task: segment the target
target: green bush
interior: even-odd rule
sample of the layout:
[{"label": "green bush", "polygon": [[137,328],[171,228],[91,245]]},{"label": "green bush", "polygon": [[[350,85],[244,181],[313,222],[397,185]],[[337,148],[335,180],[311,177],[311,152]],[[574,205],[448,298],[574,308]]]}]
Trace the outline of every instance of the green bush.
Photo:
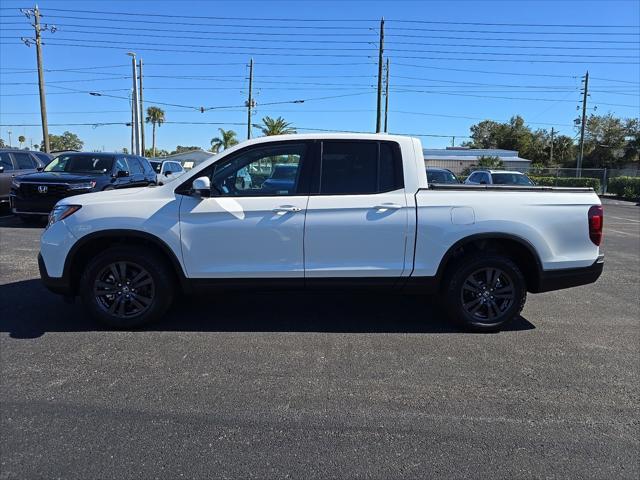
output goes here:
[{"label": "green bush", "polygon": [[609,178],[607,191],[628,200],[637,200],[640,196],[640,177],[622,176],[618,177]]},{"label": "green bush", "polygon": [[586,187],[593,188],[595,192],[600,192],[601,186],[600,180],[596,178],[584,178],[565,177],[529,176],[537,185],[544,186],[573,187]]}]

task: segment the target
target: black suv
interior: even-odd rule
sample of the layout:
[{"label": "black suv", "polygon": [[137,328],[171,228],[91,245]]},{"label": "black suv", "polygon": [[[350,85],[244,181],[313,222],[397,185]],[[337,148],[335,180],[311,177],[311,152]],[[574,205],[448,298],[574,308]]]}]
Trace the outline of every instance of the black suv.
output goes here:
[{"label": "black suv", "polygon": [[11,181],[10,202],[12,211],[26,221],[37,220],[48,215],[58,201],[62,198],[75,195],[119,188],[139,187],[155,184],[156,174],[146,158],[130,155],[107,153],[86,153],[78,152],[61,154],[55,158],[40,172],[17,176]]}]

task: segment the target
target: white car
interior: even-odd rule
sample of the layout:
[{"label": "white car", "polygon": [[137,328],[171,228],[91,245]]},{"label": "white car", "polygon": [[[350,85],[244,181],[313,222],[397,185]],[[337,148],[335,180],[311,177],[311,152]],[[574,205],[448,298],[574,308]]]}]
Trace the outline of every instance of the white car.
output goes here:
[{"label": "white car", "polygon": [[520,172],[515,171],[493,170],[476,170],[471,173],[464,182],[466,184],[509,185],[532,186],[536,184],[526,175]]},{"label": "white car", "polygon": [[[48,289],[69,297],[80,296],[88,310],[100,320],[115,327],[130,328],[162,317],[177,291],[190,292],[243,288],[341,288],[354,287],[438,295],[444,302],[450,318],[473,330],[494,330],[521,313],[528,291],[535,293],[595,282],[603,270],[603,257],[598,249],[602,238],[603,211],[598,196],[589,188],[428,184],[420,140],[410,137],[369,134],[307,134],[263,137],[241,143],[199,165],[177,181],[157,188],[137,188],[68,197],[57,203],[41,238],[40,275]],[[253,176],[250,188],[238,188],[243,169],[255,164],[281,163],[296,167],[293,183],[281,188],[262,188],[267,176]]]},{"label": "white car", "polygon": [[186,171],[180,163],[176,161],[167,161],[149,160],[149,162],[156,173],[156,182],[158,185],[162,185],[176,179],[178,177],[186,172]]}]

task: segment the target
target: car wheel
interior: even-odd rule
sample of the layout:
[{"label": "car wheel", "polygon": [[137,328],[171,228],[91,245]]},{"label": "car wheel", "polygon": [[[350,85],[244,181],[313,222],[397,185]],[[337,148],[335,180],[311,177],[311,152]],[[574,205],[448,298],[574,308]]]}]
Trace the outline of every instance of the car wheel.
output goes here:
[{"label": "car wheel", "polygon": [[465,256],[452,267],[445,280],[444,289],[445,308],[450,319],[460,325],[473,331],[484,332],[498,331],[501,327],[519,315],[523,308],[526,300],[526,284],[523,274],[516,264],[509,258],[493,252],[483,252]]},{"label": "car wheel", "polygon": [[104,186],[103,191],[107,191],[114,190],[115,188],[114,186],[110,185],[109,185],[105,187]]},{"label": "car wheel", "polygon": [[80,281],[80,295],[84,304],[94,317],[103,323],[116,328],[130,328],[137,327],[161,318],[172,303],[174,283],[172,273],[163,260],[141,248],[125,247],[113,247],[96,256],[85,268]]}]

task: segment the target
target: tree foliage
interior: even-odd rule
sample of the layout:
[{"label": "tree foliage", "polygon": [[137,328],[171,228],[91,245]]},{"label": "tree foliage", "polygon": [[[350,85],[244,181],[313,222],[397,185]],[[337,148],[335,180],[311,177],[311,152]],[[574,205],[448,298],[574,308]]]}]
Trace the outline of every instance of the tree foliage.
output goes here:
[{"label": "tree foliage", "polygon": [[18,141],[20,145],[21,148],[22,146],[22,144],[25,143],[26,139],[25,136],[21,135],[19,136],[18,137]]},{"label": "tree foliage", "polygon": [[262,120],[262,125],[258,125],[263,135],[268,136],[277,135],[292,134],[296,134],[296,130],[290,123],[285,121],[284,118],[280,117],[274,119],[266,115]]},{"label": "tree foliage", "polygon": [[170,152],[170,154],[174,154],[183,153],[196,150],[202,150],[201,147],[197,146],[184,146],[178,145],[174,151]]},{"label": "tree foliage", "polygon": [[4,148],[6,145],[4,141],[4,139],[0,138],[0,148]]},{"label": "tree foliage", "polygon": [[165,121],[165,111],[158,107],[152,106],[147,108],[146,122],[152,124],[152,156],[156,157],[156,126],[161,126]]},{"label": "tree foliage", "polygon": [[230,147],[238,144],[237,135],[234,130],[224,130],[223,128],[219,128],[220,136],[211,139],[211,152],[217,153],[221,150],[225,150]]},{"label": "tree foliage", "polygon": [[639,128],[637,119],[621,119],[610,114],[599,116],[591,114],[587,119],[585,127],[585,138],[583,166],[596,168],[611,167],[619,167],[629,162],[638,161],[638,146]]},{"label": "tree foliage", "polygon": [[[589,116],[585,126],[584,167],[616,167],[629,162],[638,161],[640,130],[637,119],[622,119],[609,114],[601,116],[593,115]],[[532,130],[520,116],[516,115],[508,122],[502,123],[491,120],[484,120],[470,127],[472,140],[464,145],[474,148],[494,148],[518,151],[521,157],[531,160],[533,164],[541,166],[551,166],[551,134],[549,130],[543,129]],[[559,164],[571,167],[575,166],[579,148],[571,137],[564,135],[554,135],[553,146],[554,153],[553,164]]]},{"label": "tree foliage", "polygon": [[[69,131],[65,131],[62,135],[57,135],[49,134],[49,145],[51,151],[78,150],[82,150],[84,143],[77,135]],[[44,152],[44,142],[40,149]]]}]

